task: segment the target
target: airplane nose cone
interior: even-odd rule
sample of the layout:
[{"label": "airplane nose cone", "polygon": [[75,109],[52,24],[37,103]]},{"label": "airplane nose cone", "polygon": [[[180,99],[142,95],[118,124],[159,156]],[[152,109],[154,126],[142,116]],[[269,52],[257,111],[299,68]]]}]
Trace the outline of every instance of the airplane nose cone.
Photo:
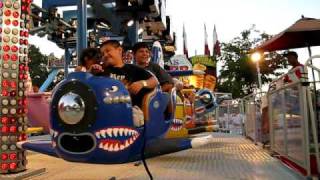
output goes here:
[{"label": "airplane nose cone", "polygon": [[72,125],[78,124],[84,116],[85,112],[85,104],[83,100],[80,95],[71,92],[62,96],[58,104],[58,113],[62,121],[67,124]]}]

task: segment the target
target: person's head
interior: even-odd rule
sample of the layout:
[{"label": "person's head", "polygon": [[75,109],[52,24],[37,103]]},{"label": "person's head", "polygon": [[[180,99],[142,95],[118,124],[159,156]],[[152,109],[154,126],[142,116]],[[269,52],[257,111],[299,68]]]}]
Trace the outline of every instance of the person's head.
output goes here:
[{"label": "person's head", "polygon": [[37,93],[35,92],[39,92],[39,86],[35,85],[32,86],[33,92]]},{"label": "person's head", "polygon": [[80,63],[81,65],[87,67],[85,68],[89,68],[92,65],[98,63],[99,63],[100,59],[101,58],[99,49],[95,48],[88,48],[84,49],[81,53],[80,58]]},{"label": "person's head", "polygon": [[140,43],[136,43],[133,48],[133,52],[136,63],[140,65],[144,65],[149,61],[150,57],[150,52],[149,48],[147,44],[143,42],[138,42]]},{"label": "person's head", "polygon": [[105,66],[109,66],[116,67],[121,66],[123,65],[122,58],[122,52],[123,50],[119,42],[115,40],[108,40],[104,42],[103,42],[100,47],[100,50],[102,57],[103,62]]},{"label": "person's head", "polygon": [[299,65],[298,58],[298,57],[297,53],[293,51],[290,51],[286,53],[285,56],[285,58],[286,56],[290,65],[295,67],[295,66]]}]

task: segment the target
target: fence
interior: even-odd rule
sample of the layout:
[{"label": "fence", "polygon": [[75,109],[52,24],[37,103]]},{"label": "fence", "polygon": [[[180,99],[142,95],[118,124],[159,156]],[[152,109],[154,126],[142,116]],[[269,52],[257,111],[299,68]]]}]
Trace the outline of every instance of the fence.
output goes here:
[{"label": "fence", "polygon": [[243,117],[241,113],[241,104],[236,100],[225,100],[220,104],[216,110],[216,118],[218,121],[219,126],[220,130],[227,131],[231,133],[242,135],[243,133]]},{"label": "fence", "polygon": [[[271,150],[277,153],[282,157],[292,162],[301,167],[306,171],[306,175],[310,176],[313,168],[317,167],[314,163],[310,163],[312,157],[315,157],[316,162],[318,169],[313,169],[319,172],[319,151],[318,140],[319,135],[317,132],[319,128],[319,94],[319,90],[316,88],[320,78],[320,69],[312,65],[311,60],[316,58],[320,58],[320,56],[314,56],[307,61],[305,67],[300,66],[291,70],[286,74],[271,83],[268,95],[269,108],[270,126]],[[301,77],[297,77],[299,73],[303,75]]]},{"label": "fence", "polygon": [[268,138],[263,133],[263,115],[265,116],[265,114],[262,114],[262,98],[265,94],[265,92],[260,92],[262,93],[254,93],[247,96],[241,99],[242,109],[242,113],[244,117],[244,121],[245,133],[246,137],[247,137],[251,139],[256,143],[261,142],[259,143],[263,143],[267,142]]}]

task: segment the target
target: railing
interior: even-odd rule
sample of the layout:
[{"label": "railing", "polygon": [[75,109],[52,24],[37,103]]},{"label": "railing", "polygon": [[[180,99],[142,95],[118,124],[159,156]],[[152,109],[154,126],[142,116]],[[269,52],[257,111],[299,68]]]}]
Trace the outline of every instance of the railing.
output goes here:
[{"label": "railing", "polygon": [[235,134],[243,135],[244,131],[243,122],[243,116],[241,113],[241,105],[238,101],[234,100],[224,100],[216,109],[216,118],[218,121],[219,126],[220,130],[228,132]]},{"label": "railing", "polygon": [[245,136],[249,138],[255,142],[256,143],[260,142],[260,143],[264,142],[264,137],[262,134],[262,120],[261,101],[261,97],[264,96],[265,92],[260,92],[258,93],[254,93],[244,97],[241,99],[242,109],[242,113],[244,117]]},{"label": "railing", "polygon": [[308,72],[313,71],[312,75],[316,73],[320,76],[320,70],[309,62],[313,59],[320,58],[320,55],[309,58],[305,66],[299,66],[291,70],[286,74],[271,83],[269,91],[267,95],[268,97],[269,109],[271,150],[288,160],[303,168],[306,172],[306,176],[311,176],[313,163],[310,163],[310,158],[315,157],[318,167],[316,171],[320,172],[319,167],[319,152],[316,113],[317,107],[316,100],[319,96],[316,98],[317,91],[316,86],[317,82],[320,77],[318,75],[315,79],[311,78],[308,78]]}]

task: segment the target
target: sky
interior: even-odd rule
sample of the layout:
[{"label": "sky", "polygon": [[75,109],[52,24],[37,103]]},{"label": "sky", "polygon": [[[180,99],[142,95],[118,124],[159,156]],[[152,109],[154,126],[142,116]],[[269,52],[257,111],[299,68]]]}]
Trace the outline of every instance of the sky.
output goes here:
[{"label": "sky", "polygon": [[[190,0],[167,0],[167,13],[171,18],[172,31],[175,31],[177,35],[177,54],[182,54],[182,26],[185,24],[187,36],[189,55],[194,55],[196,50],[198,54],[203,54],[204,50],[204,23],[206,24],[207,28],[209,46],[212,52],[212,37],[214,24],[216,26],[219,42],[227,42],[239,35],[241,31],[250,28],[254,23],[257,29],[272,35],[277,34],[291,25],[303,15],[306,17],[320,18],[320,0],[198,0],[194,1]],[[30,42],[40,47],[41,52],[48,54],[52,52],[58,56],[62,55],[64,51],[56,47],[55,44],[42,39],[41,41],[38,37],[32,37]],[[300,49],[298,52],[301,58],[299,59],[307,59],[307,49]],[[320,48],[313,48],[313,52],[320,54]],[[41,6],[42,0],[34,0],[35,3]]]},{"label": "sky", "polygon": [[[194,55],[196,49],[198,54],[202,54],[204,51],[204,22],[207,27],[209,46],[212,52],[212,37],[214,24],[216,27],[219,41],[228,42],[237,36],[239,36],[241,31],[248,29],[255,23],[257,29],[272,35],[276,34],[287,28],[304,15],[306,17],[320,18],[320,0],[199,0],[195,1],[187,0],[167,0],[167,13],[171,16],[173,29],[177,34],[177,43],[178,53],[182,53],[182,25],[185,24],[189,54]],[[302,60],[307,57],[307,50],[303,49],[298,50]],[[320,48],[313,48],[317,51],[320,53]]]}]

